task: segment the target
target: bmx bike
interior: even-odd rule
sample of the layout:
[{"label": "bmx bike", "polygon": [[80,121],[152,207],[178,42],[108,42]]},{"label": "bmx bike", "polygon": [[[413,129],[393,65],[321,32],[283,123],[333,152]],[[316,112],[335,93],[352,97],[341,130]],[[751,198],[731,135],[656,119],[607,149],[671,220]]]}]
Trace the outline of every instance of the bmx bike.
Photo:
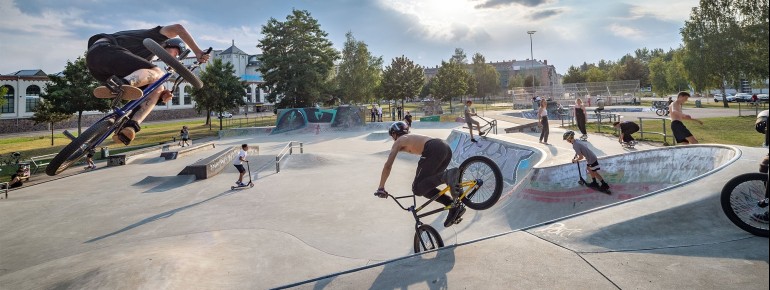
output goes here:
[{"label": "bmx bike", "polygon": [[[421,223],[421,218],[460,206],[466,206],[475,210],[484,210],[493,206],[499,199],[502,193],[503,181],[500,169],[491,159],[481,156],[473,156],[463,161],[459,168],[460,176],[459,184],[462,188],[462,192],[458,198],[459,202],[423,213],[418,214],[421,210],[444,194],[449,194],[450,188],[446,187],[428,201],[417,207],[416,195],[398,196],[398,197],[388,194],[384,198],[390,197],[404,210],[411,213],[415,220],[415,232],[413,244],[415,253],[437,249],[444,246],[444,242],[437,230],[428,224]],[[406,208],[398,199],[411,198],[414,203]],[[463,218],[458,218],[455,223],[459,223]]]},{"label": "bmx bike", "polygon": [[[171,91],[175,91],[178,87],[182,80],[187,80],[194,88],[201,88],[203,84],[193,71],[201,65],[197,62],[187,67],[178,60],[185,58],[190,52],[189,48],[183,52],[176,58],[167,53],[164,48],[150,38],[143,40],[143,45],[161,60],[168,65],[166,73],[159,79],[144,89],[142,97],[128,102],[122,106],[120,106],[124,92],[119,84],[108,81],[106,85],[110,90],[116,93],[116,97],[112,101],[111,105],[112,111],[87,129],[76,138],[66,130],[63,134],[72,140],[49,163],[46,168],[46,174],[53,176],[59,174],[79,160],[91,150],[100,144],[115,131],[120,129],[129,120],[131,113],[147,100],[150,94],[168,80],[174,73],[178,74]],[[208,48],[204,54],[209,54],[212,48]]]},{"label": "bmx bike", "polygon": [[[765,159],[760,165],[760,172],[748,173],[742,174],[735,177],[726,183],[721,192],[720,201],[722,209],[728,218],[738,227],[750,233],[758,236],[767,237],[770,235],[770,231],[768,227],[768,196],[770,192],[768,185],[770,182],[770,172]],[[770,139],[768,136],[767,118],[768,112],[767,110],[759,114],[756,125],[759,132],[764,131],[766,144]]]}]

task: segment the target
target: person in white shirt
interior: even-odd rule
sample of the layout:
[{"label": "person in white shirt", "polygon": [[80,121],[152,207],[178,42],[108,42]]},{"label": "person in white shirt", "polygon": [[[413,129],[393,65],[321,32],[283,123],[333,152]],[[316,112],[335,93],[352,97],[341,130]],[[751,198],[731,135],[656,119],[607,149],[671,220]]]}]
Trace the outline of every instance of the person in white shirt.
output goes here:
[{"label": "person in white shirt", "polygon": [[237,158],[235,159],[233,163],[240,173],[239,178],[235,183],[239,186],[247,186],[242,182],[244,176],[247,172],[245,168],[242,166],[242,162],[249,162],[246,159],[249,148],[247,144],[242,144],[241,149],[239,153]]},{"label": "person in white shirt", "polygon": [[546,142],[548,141],[549,132],[548,117],[546,108],[547,104],[546,100],[540,100],[540,106],[537,112],[537,117],[540,123],[539,125],[542,129],[539,141],[541,144],[550,145]]}]

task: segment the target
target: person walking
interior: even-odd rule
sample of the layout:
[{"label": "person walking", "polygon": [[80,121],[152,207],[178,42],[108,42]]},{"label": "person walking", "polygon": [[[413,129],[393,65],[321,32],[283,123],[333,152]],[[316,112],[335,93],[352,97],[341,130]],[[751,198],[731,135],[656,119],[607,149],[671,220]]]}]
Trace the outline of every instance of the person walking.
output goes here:
[{"label": "person walking", "polygon": [[575,102],[574,113],[578,128],[582,135],[580,138],[582,140],[587,140],[588,136],[587,135],[586,125],[587,117],[587,112],[585,107],[581,98],[576,98]]},{"label": "person walking", "polygon": [[190,146],[189,142],[188,144],[189,136],[189,132],[187,126],[183,126],[181,131],[180,132],[180,136],[181,140],[180,143],[181,147],[185,147],[185,145]]},{"label": "person walking", "polygon": [[412,117],[413,117],[410,113],[410,111],[406,111],[406,113],[403,119],[410,128],[411,128],[412,121]]},{"label": "person walking", "polygon": [[542,130],[539,139],[540,144],[550,145],[547,143],[549,132],[548,117],[546,108],[547,104],[546,100],[541,99],[539,108],[537,113],[537,117],[540,123],[539,126]]}]

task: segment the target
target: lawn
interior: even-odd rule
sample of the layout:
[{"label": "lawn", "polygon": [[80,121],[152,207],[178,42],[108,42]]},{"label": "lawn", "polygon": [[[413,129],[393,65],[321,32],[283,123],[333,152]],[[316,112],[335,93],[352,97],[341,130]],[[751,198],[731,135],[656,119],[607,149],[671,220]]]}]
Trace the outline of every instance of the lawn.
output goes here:
[{"label": "lawn", "polygon": [[[733,116],[731,117],[719,117],[702,119],[704,125],[689,121],[684,122],[686,126],[700,143],[712,143],[755,147],[761,145],[764,137],[754,129],[754,124],[756,120],[755,116],[741,117]],[[641,124],[644,131],[662,132],[662,121],[658,120],[646,120]],[[643,141],[663,142],[663,136],[652,134],[645,134]],[[592,122],[586,125],[589,135],[598,131],[596,124]],[[602,129],[603,133],[614,132],[609,123],[604,123]],[[666,131],[670,135],[670,121],[666,119]],[[633,135],[637,140],[641,140],[639,132]],[[567,127],[577,131],[576,125]],[[672,142],[670,136],[668,142]]]}]

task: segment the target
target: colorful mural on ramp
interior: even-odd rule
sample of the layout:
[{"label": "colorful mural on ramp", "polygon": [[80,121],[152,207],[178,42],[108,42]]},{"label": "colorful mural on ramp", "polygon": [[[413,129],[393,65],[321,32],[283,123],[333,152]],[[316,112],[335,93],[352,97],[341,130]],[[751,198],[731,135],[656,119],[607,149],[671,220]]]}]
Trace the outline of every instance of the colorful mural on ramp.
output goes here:
[{"label": "colorful mural on ramp", "polygon": [[278,134],[304,128],[311,124],[329,124],[333,127],[355,127],[364,125],[364,123],[361,111],[358,107],[342,106],[335,109],[307,108],[295,108],[278,110],[278,116],[276,120],[276,125],[270,134]]}]

